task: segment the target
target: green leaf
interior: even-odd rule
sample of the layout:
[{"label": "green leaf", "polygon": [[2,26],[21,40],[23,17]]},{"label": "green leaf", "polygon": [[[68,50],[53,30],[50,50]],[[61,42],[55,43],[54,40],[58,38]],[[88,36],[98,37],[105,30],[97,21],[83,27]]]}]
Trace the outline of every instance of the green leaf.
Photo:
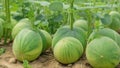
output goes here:
[{"label": "green leaf", "polygon": [[34,22],[34,25],[37,25],[42,22],[39,20],[38,20]]},{"label": "green leaf", "polygon": [[66,9],[70,8],[70,5],[64,4],[63,2],[63,8]]},{"label": "green leaf", "polygon": [[102,18],[102,13],[95,13],[95,17],[98,21],[99,20]]},{"label": "green leaf", "polygon": [[63,18],[62,14],[58,14],[58,15],[54,17],[54,22],[60,22],[64,19]]},{"label": "green leaf", "polygon": [[0,55],[4,53],[5,53],[5,49],[4,48],[0,48]]},{"label": "green leaf", "polygon": [[47,1],[38,1],[32,0],[29,2],[36,4],[40,4],[42,6],[49,6],[51,4]]},{"label": "green leaf", "polygon": [[26,68],[33,68],[28,64],[30,63],[26,60],[24,60],[23,63],[23,67]]},{"label": "green leaf", "polygon": [[49,2],[45,1],[40,1],[41,6],[49,6],[51,4]]},{"label": "green leaf", "polygon": [[49,9],[53,11],[62,11],[63,9],[63,3],[58,1],[57,3],[57,1],[55,2],[54,2],[49,5]]},{"label": "green leaf", "polygon": [[101,18],[101,20],[102,24],[107,25],[107,26],[111,24],[112,22],[111,16],[109,14],[105,14],[103,18]]}]

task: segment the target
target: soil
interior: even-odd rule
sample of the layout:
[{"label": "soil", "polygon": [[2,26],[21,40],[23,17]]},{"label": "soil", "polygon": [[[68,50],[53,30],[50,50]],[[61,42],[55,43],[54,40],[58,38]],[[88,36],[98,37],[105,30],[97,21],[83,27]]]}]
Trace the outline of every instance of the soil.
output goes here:
[{"label": "soil", "polygon": [[[81,57],[80,60],[79,60],[73,64],[64,65],[60,63],[56,60],[55,59],[53,55],[52,50],[48,49],[50,50],[48,50],[39,56],[40,57],[35,60],[29,63],[30,64],[32,68],[92,68],[86,59],[85,56]],[[23,66],[22,62],[21,62],[17,60],[16,59],[14,55],[13,56],[12,47],[12,43],[8,43],[10,44],[4,45],[0,44],[0,48],[5,48],[6,50],[4,54],[0,55],[0,68],[23,68]],[[119,64],[117,68],[120,68],[120,66]]]}]

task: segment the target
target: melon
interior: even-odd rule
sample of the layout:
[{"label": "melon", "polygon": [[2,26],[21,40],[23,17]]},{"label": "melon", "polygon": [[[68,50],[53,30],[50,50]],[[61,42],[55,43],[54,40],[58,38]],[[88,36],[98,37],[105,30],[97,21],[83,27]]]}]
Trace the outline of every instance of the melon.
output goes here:
[{"label": "melon", "polygon": [[120,30],[120,13],[116,11],[112,11],[108,14],[111,16],[112,20],[112,22],[109,27],[112,29],[116,30],[116,31]]},{"label": "melon", "polygon": [[[0,22],[2,22],[3,26],[4,26],[4,28],[9,28],[12,29],[17,24],[17,21],[15,19],[11,18],[11,22],[8,23],[8,22],[6,22],[2,18],[0,18]],[[7,24],[6,23],[7,23]]]},{"label": "melon", "polygon": [[89,43],[86,48],[86,56],[88,61],[93,67],[94,68],[114,68],[119,64],[120,58],[120,49],[116,42],[110,38],[108,37],[102,36],[97,38],[96,38]]},{"label": "melon", "polygon": [[17,23],[17,21],[16,20],[12,18],[11,21],[11,28],[13,28]]},{"label": "melon", "polygon": [[43,45],[43,51],[42,49],[43,52],[47,50],[47,49],[51,47],[52,43],[52,38],[50,34],[46,31],[41,29],[39,33],[42,39]]},{"label": "melon", "polygon": [[115,31],[109,28],[101,28],[103,29],[99,29],[98,31],[93,31],[90,36],[88,40],[88,42],[89,42],[95,38],[100,36],[104,36],[108,37],[112,39],[120,46],[120,35]]},{"label": "melon", "polygon": [[54,34],[52,42],[52,48],[54,48],[54,47],[58,41],[65,37],[73,37],[79,40],[82,44],[85,49],[86,45],[86,35],[83,29],[82,29],[75,27],[74,27],[72,31],[69,26],[64,26],[60,28],[59,28],[55,34]]},{"label": "melon", "polygon": [[84,29],[86,32],[88,29],[88,24],[86,20],[81,20],[83,19],[79,20],[76,20],[73,25],[74,27],[78,27]]},{"label": "melon", "polygon": [[16,58],[20,61],[24,61],[25,60],[30,61],[34,60],[41,54],[43,45],[42,44],[42,40],[40,35],[39,34],[39,33],[29,29],[25,29],[21,30],[17,36],[16,36],[14,40],[12,50],[13,48],[13,52]]},{"label": "melon", "polygon": [[24,23],[22,22],[26,23],[30,23],[31,22],[28,18],[24,18],[20,20],[19,23]]},{"label": "melon", "polygon": [[20,22],[22,23],[17,23],[12,30],[12,38],[14,39],[19,32],[23,29],[25,28],[32,29],[32,27],[30,23]]},{"label": "melon", "polygon": [[57,43],[54,48],[53,53],[54,51],[54,55],[56,59],[57,60],[61,63],[64,64],[68,64],[76,62],[82,55],[83,53],[83,47],[80,41],[75,38],[71,37],[66,37],[64,38],[57,42]]}]

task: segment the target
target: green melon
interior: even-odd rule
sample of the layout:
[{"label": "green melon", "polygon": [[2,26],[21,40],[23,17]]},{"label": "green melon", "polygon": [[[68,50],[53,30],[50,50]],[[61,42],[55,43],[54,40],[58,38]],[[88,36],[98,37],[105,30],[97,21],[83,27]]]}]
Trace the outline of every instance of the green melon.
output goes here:
[{"label": "green melon", "polygon": [[83,47],[80,41],[72,37],[66,37],[64,38],[59,41],[58,42],[55,46],[54,48],[54,52],[53,50],[55,58],[60,62],[64,64],[74,63],[75,62],[82,56],[83,52]]},{"label": "green melon", "polygon": [[84,31],[85,30],[79,29],[81,28],[76,28],[74,27],[72,31],[69,26],[65,26],[60,28],[59,28],[55,34],[52,41],[52,48],[54,48],[54,47],[58,41],[65,37],[73,37],[77,39],[82,43],[84,49],[86,46],[86,35]]},{"label": "green melon", "polygon": [[43,52],[47,50],[47,49],[51,47],[52,43],[52,38],[50,34],[46,31],[44,30],[40,30],[40,33],[39,33],[42,39],[43,45],[43,51],[42,49]]},{"label": "green melon", "polygon": [[2,24],[3,24],[5,28],[9,28],[12,29],[17,23],[17,21],[15,19],[11,18],[11,22],[7,24],[6,24],[4,20],[0,18],[0,22],[2,22]]},{"label": "green melon", "polygon": [[31,22],[28,18],[24,18],[20,20],[19,23],[24,23],[22,22],[26,23],[30,23]]},{"label": "green melon", "polygon": [[120,13],[116,11],[112,11],[109,13],[112,18],[112,22],[109,27],[117,31],[120,30]]},{"label": "green melon", "polygon": [[102,37],[104,36],[96,38],[90,42],[87,46],[86,51],[86,56],[89,63],[95,68],[114,68],[119,64],[120,58],[120,49],[116,42],[110,38],[106,37]]},{"label": "green melon", "polygon": [[120,35],[115,31],[109,28],[103,28],[97,31],[93,31],[90,36],[88,40],[88,42],[89,42],[98,36],[104,36],[108,37],[112,39],[116,42],[117,42],[117,43],[120,47]]},{"label": "green melon", "polygon": [[32,28],[31,24],[22,22],[21,23],[17,23],[13,29],[12,30],[12,38],[14,39],[16,36],[22,29],[27,28],[31,29]]},{"label": "green melon", "polygon": [[81,20],[83,19],[75,21],[74,26],[74,27],[78,27],[84,29],[86,32],[88,29],[88,24],[86,20]]},{"label": "green melon", "polygon": [[16,20],[12,18],[11,21],[11,27],[13,28],[17,23],[17,21]]},{"label": "green melon", "polygon": [[13,52],[16,58],[20,61],[26,60],[29,61],[35,60],[41,53],[42,51],[42,46],[43,48],[42,44],[42,40],[40,35],[39,34],[39,33],[29,29],[23,29],[23,31],[22,29],[16,37],[13,43],[13,48],[12,46]]}]

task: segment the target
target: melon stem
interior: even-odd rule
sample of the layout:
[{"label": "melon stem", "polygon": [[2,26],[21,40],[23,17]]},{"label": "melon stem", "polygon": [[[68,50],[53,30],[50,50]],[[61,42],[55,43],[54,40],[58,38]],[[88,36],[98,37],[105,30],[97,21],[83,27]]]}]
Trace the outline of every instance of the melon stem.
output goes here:
[{"label": "melon stem", "polygon": [[73,26],[74,18],[73,12],[74,8],[74,0],[72,0],[70,6],[70,26],[71,30],[73,30]]},{"label": "melon stem", "polygon": [[[5,7],[6,19],[6,24],[11,23],[10,13],[10,9],[9,0],[5,0]],[[4,44],[8,43],[7,42],[9,32],[8,34],[9,31],[8,28],[5,28],[6,32],[5,33],[5,37]]]}]

